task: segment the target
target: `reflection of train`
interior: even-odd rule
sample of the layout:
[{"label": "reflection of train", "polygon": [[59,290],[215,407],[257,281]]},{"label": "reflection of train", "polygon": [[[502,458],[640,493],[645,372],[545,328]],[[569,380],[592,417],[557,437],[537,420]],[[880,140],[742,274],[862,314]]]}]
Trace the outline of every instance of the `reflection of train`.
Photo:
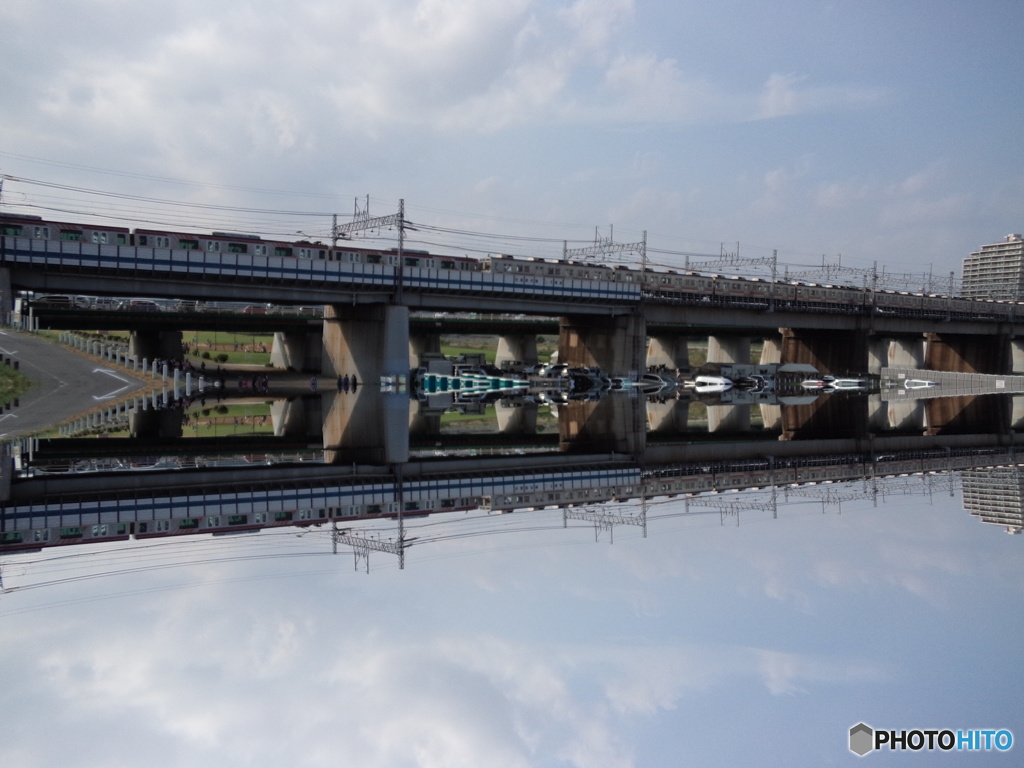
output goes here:
[{"label": "reflection of train", "polygon": [[62,265],[101,269],[122,266],[120,249],[125,246],[149,250],[128,255],[136,269],[158,272],[180,272],[287,280],[319,280],[323,282],[351,282],[386,288],[398,285],[417,290],[519,293],[545,296],[635,302],[640,300],[694,306],[726,306],[742,309],[922,317],[944,320],[1014,321],[1021,308],[1019,303],[792,281],[778,281],[671,270],[652,271],[593,263],[493,255],[477,259],[420,251],[359,247],[346,240],[334,245],[306,240],[292,242],[221,232],[202,234],[69,223],[8,214],[0,216],[0,235],[4,236],[5,260],[40,263],[59,259]]}]

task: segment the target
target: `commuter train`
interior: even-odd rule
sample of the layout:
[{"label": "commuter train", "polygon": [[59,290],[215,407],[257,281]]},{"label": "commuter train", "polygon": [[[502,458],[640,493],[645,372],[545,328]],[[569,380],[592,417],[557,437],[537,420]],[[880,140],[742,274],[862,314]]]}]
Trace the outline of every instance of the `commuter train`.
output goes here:
[{"label": "commuter train", "polygon": [[[59,253],[63,264],[100,268],[115,260],[121,246],[150,249],[163,255],[148,262],[136,253],[138,269],[289,279],[318,279],[324,282],[352,282],[388,288],[400,284],[407,288],[425,291],[497,292],[619,302],[640,302],[701,306],[726,306],[738,309],[924,317],[941,320],[1014,321],[1023,304],[1016,302],[972,299],[943,295],[794,281],[774,281],[680,270],[645,270],[587,262],[553,260],[495,254],[478,258],[435,254],[424,251],[360,247],[347,240],[331,245],[320,242],[270,240],[251,235],[217,232],[202,234],[50,221],[36,216],[0,215],[0,235],[5,236],[5,260],[37,262],[40,241],[48,254]],[[74,260],[72,256],[85,242],[99,246],[95,258]]]}]

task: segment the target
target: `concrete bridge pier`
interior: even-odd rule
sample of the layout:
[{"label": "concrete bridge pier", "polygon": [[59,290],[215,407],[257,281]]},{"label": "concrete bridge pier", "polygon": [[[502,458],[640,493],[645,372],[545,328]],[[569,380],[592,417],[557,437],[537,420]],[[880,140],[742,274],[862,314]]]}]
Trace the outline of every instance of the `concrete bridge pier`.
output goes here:
[{"label": "concrete bridge pier", "polygon": [[1003,434],[1009,430],[1012,416],[1011,405],[1007,398],[980,395],[976,396],[947,397],[924,400],[926,428],[925,435],[949,434],[971,434],[976,433]]},{"label": "concrete bridge pier", "polygon": [[890,401],[884,404],[886,406],[879,415],[879,431],[890,431],[907,432],[921,434],[927,427],[927,417],[924,400],[911,399]]},{"label": "concrete bridge pier", "polygon": [[508,334],[499,336],[495,360],[495,365],[500,368],[505,363],[520,363],[525,366],[537,365],[538,359],[536,334]]},{"label": "concrete bridge pier", "polygon": [[410,367],[415,367],[421,365],[424,358],[429,356],[438,357],[441,355],[441,335],[437,333],[410,333],[409,342],[409,353]]},{"label": "concrete bridge pier", "polygon": [[1006,373],[1005,366],[1011,362],[1010,339],[1005,336],[994,335],[988,336],[957,334],[926,333],[927,342],[926,357],[924,367],[931,370],[967,373],[984,373],[993,374]]},{"label": "concrete bridge pier", "polygon": [[304,437],[315,438],[321,436],[323,431],[323,413],[322,402],[319,396],[311,395],[286,399],[274,400],[271,404],[271,419],[275,437]]},{"label": "concrete bridge pier", "polygon": [[926,361],[927,344],[924,336],[909,336],[884,340],[887,342],[886,361],[885,366],[893,367],[921,369],[925,367]]},{"label": "concrete bridge pier", "polygon": [[1024,396],[1016,396],[1012,398],[1010,423],[1011,429],[1017,431],[1024,430]]},{"label": "concrete bridge pier", "polygon": [[559,428],[561,449],[568,452],[576,451],[589,453],[602,452],[636,456],[642,453],[646,444],[646,433],[643,408],[643,398],[613,395],[594,402],[572,401],[559,407]]},{"label": "concrete bridge pier", "polygon": [[407,307],[381,304],[352,306],[346,305],[329,305],[325,307],[323,330],[323,358],[322,371],[325,378],[356,374],[360,382],[377,386],[381,376],[408,376],[411,366],[409,354],[410,346],[409,311]]},{"label": "concrete bridge pier", "polygon": [[749,364],[751,356],[751,343],[749,337],[737,336],[709,336],[708,341],[707,363],[712,364]]},{"label": "concrete bridge pier", "polygon": [[762,350],[759,363],[762,365],[781,364],[782,360],[782,343],[781,338],[773,337],[768,337],[763,340]]},{"label": "concrete bridge pier", "polygon": [[132,438],[153,438],[166,439],[183,437],[183,412],[179,409],[161,409],[153,408],[145,409],[135,408],[130,411],[128,419],[129,431]]},{"label": "concrete bridge pier", "polygon": [[391,465],[409,462],[410,410],[411,402],[407,393],[382,392],[376,382],[372,385],[360,386],[355,393],[326,392],[322,397],[325,413],[323,435],[326,462],[335,464],[348,463]]},{"label": "concrete bridge pier", "polygon": [[393,464],[407,462],[409,455],[409,418],[410,400],[407,392],[381,392],[381,379],[388,376],[396,384],[401,376],[407,381],[410,370],[409,312],[407,307],[381,304],[355,306],[331,305],[325,307],[323,334],[323,374],[329,385],[340,375],[356,375],[361,385],[354,394],[325,391],[324,445],[328,461],[339,463],[357,462],[362,463]]},{"label": "concrete bridge pier", "polygon": [[751,423],[751,413],[749,405],[707,405],[708,432],[723,432],[728,433],[749,432]]},{"label": "concrete bridge pier", "polygon": [[843,375],[851,373],[867,371],[868,363],[868,349],[867,336],[859,331],[823,330],[800,328],[782,328],[782,362],[812,365],[821,374]]},{"label": "concrete bridge pier", "polygon": [[670,399],[663,403],[648,400],[646,404],[647,426],[649,431],[670,434],[684,432],[688,429],[688,422],[689,408],[691,401],[688,397],[677,399]]},{"label": "concrete bridge pier", "polygon": [[183,335],[181,331],[170,330],[166,331],[131,331],[128,347],[128,358],[134,357],[140,360],[144,358],[154,360],[180,359],[182,355],[182,347]]},{"label": "concrete bridge pier", "polygon": [[761,414],[763,427],[767,430],[781,432],[783,428],[782,406],[779,404],[761,403],[759,406]]},{"label": "concrete bridge pier", "polygon": [[1013,373],[1024,373],[1024,338],[1015,337],[1010,339],[1009,344],[1010,365],[1009,370]]},{"label": "concrete bridge pier", "polygon": [[422,403],[410,403],[409,428],[410,435],[424,435],[435,436],[441,434],[441,417],[444,409],[431,408]]},{"label": "concrete bridge pier", "polygon": [[568,315],[560,318],[560,326],[558,360],[573,367],[585,367],[598,366],[611,376],[626,376],[639,373],[643,369],[646,344],[646,322],[641,314],[622,314],[618,315]]},{"label": "concrete bridge pier", "polygon": [[298,331],[294,332],[274,332],[270,360],[271,367],[280,369],[311,373],[319,372],[322,368],[323,336],[320,331],[312,332]]},{"label": "concrete bridge pier", "polygon": [[648,342],[645,368],[653,366],[657,367],[662,365],[671,370],[678,369],[686,373],[690,370],[688,337],[672,335],[674,336],[659,335],[650,337]]},{"label": "concrete bridge pier", "polygon": [[500,400],[494,404],[499,432],[503,434],[531,435],[536,433],[538,409],[537,403],[531,402],[518,402],[510,400]]}]

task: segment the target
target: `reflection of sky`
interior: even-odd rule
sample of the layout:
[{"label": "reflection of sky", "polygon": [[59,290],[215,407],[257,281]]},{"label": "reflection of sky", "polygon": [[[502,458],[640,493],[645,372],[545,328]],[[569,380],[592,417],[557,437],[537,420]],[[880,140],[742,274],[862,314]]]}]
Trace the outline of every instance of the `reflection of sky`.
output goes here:
[{"label": "reflection of sky", "polygon": [[[955,499],[940,494],[895,497],[876,508],[870,499],[843,503],[842,512],[806,500],[771,512],[742,512],[740,526],[716,514],[667,517],[665,504],[653,508],[646,540],[638,527],[617,527],[613,546],[583,522],[561,531],[561,513],[552,511],[496,516],[493,536],[457,536],[480,528],[458,512],[442,527],[452,537],[409,549],[404,572],[389,555],[372,554],[370,575],[354,570],[351,553],[331,557],[327,534],[253,536],[123,548],[25,565],[40,555],[6,557],[3,576],[7,587],[78,575],[71,564],[85,558],[90,572],[141,570],[4,595],[1,602],[4,710],[0,763],[21,766],[79,765],[520,766],[830,765],[856,759],[846,749],[846,729],[861,720],[878,727],[1007,727],[1023,738],[1016,657],[1022,631],[1022,541],[971,517]],[[971,755],[914,757],[932,764],[973,764]],[[972,758],[1009,765],[1014,752]],[[199,560],[187,568],[152,569],[151,564]]]}]

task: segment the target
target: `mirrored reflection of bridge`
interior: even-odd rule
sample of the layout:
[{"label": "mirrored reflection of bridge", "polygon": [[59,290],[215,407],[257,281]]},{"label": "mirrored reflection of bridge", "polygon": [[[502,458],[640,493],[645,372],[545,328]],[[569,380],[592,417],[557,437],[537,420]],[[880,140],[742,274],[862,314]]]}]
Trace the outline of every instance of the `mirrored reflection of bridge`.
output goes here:
[{"label": "mirrored reflection of bridge", "polygon": [[794,493],[814,491],[824,500],[843,482],[859,482],[864,492],[878,479],[1016,465],[1024,434],[996,438],[951,436],[884,438],[867,441],[848,440],[751,443],[715,443],[654,449],[639,460],[611,455],[518,456],[490,459],[444,459],[377,468],[291,465],[138,473],[101,472],[66,476],[19,476],[12,457],[6,457],[2,519],[3,552],[23,551],[76,544],[202,533],[223,534],[291,526],[326,527],[339,532],[338,543],[359,549],[359,527],[362,521],[388,519],[395,528],[389,547],[366,544],[367,549],[400,552],[407,544],[403,526],[413,518],[476,509],[497,513],[552,508],[574,510],[565,517],[584,518],[598,528],[630,522],[620,513],[602,513],[594,504],[640,502],[640,510],[627,513],[634,521],[646,503],[679,496],[713,509],[726,510],[727,493],[734,490],[784,488]]}]

